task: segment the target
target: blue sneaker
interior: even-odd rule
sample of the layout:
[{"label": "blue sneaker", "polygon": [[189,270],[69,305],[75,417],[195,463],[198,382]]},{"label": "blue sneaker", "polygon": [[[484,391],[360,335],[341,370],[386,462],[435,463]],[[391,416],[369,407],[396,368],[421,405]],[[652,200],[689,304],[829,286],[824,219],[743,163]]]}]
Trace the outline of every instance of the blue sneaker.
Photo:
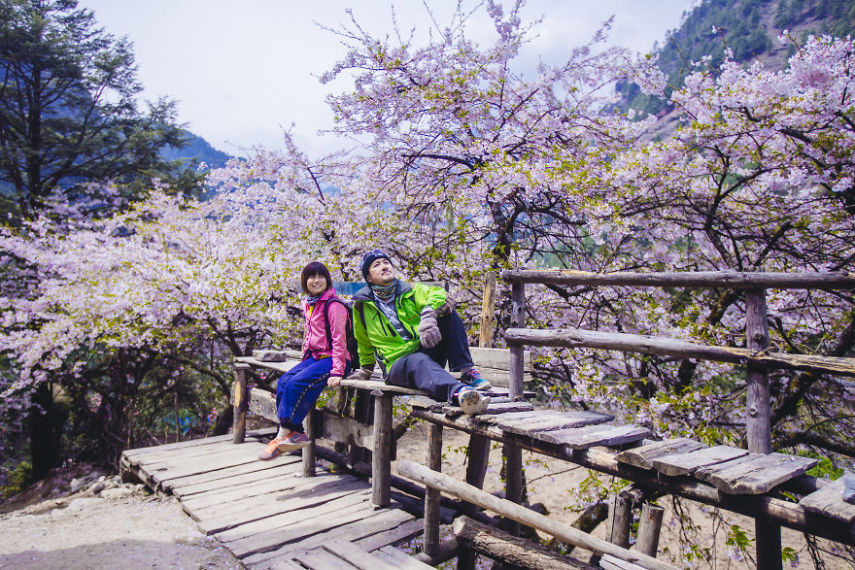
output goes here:
[{"label": "blue sneaker", "polygon": [[460,376],[460,381],[472,387],[477,390],[488,390],[492,388],[492,384],[481,375],[480,371],[477,368],[473,367]]}]

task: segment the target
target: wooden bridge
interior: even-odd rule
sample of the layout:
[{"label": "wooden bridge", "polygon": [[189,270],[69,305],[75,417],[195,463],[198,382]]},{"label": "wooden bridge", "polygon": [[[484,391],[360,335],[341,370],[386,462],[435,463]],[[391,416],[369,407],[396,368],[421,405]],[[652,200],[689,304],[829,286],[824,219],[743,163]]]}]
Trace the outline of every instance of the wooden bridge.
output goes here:
[{"label": "wooden bridge", "polygon": [[[801,277],[726,273],[710,281],[710,276],[600,275],[552,272],[507,272],[502,276],[514,285],[514,325],[505,335],[510,345],[504,366],[509,388],[497,391],[487,415],[466,417],[457,409],[408,390],[376,383],[343,382],[358,391],[354,411],[345,418],[329,409],[316,411],[307,418],[307,433],[336,442],[335,450],[313,445],[304,449],[302,462],[292,456],[262,464],[254,458],[271,433],[246,432],[244,423],[248,408],[269,416],[271,395],[247,388],[247,374],[253,370],[282,371],[291,364],[247,357],[237,359],[235,391],[235,435],[125,452],[122,466],[153,488],[178,495],[187,512],[250,567],[321,568],[421,568],[457,555],[460,568],[471,568],[474,552],[536,568],[589,567],[575,559],[559,556],[533,544],[522,544],[515,535],[519,524],[529,525],[599,554],[602,568],[669,568],[656,557],[658,534],[655,516],[643,520],[636,549],[627,549],[631,502],[615,500],[610,544],[565,525],[542,520],[520,505],[523,449],[626,479],[651,496],[671,494],[753,517],[757,522],[757,559],[759,568],[780,568],[780,526],[851,545],[855,543],[855,506],[842,500],[842,481],[831,482],[804,475],[816,462],[808,458],[772,452],[768,447],[768,392],[763,393],[766,368],[776,366],[855,375],[855,359],[771,354],[761,345],[766,341],[763,287],[854,287],[853,276]],[[523,344],[602,348],[711,359],[747,365],[756,409],[749,422],[749,449],[706,445],[687,439],[653,441],[645,427],[615,424],[611,415],[596,412],[535,410],[524,401],[523,380],[529,369]],[[748,290],[755,315],[748,321],[749,350],[730,347],[707,347],[666,339],[575,330],[547,331],[524,329],[525,282],[598,285],[689,286],[730,286]],[[393,398],[429,426],[424,467],[408,465],[392,475],[396,430],[392,423]],[[466,483],[448,481],[439,471],[443,429],[453,429],[470,434]],[[481,491],[492,442],[501,442],[506,463],[506,498],[496,503]],[[456,537],[441,543],[438,524],[462,512],[490,525],[472,533],[469,523],[455,525]],[[419,536],[423,552],[413,557],[393,547]],[[465,501],[504,516],[503,531],[496,529],[497,520],[466,506]],[[464,502],[444,503],[459,512],[443,509],[439,490]],[[316,472],[316,454],[338,468]]]}]

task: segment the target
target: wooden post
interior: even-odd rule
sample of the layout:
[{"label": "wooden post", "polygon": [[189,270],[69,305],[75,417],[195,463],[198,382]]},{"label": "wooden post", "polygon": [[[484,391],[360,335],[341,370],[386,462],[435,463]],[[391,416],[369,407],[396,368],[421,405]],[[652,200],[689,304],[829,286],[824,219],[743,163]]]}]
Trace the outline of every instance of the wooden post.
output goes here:
[{"label": "wooden post", "polygon": [[246,373],[250,366],[243,363],[235,363],[233,394],[233,443],[237,444],[244,443],[246,430],[246,415],[248,407],[248,394],[246,378]]},{"label": "wooden post", "polygon": [[312,407],[306,416],[305,421],[305,432],[310,444],[302,448],[302,471],[303,477],[315,477],[315,472],[316,457],[315,448],[315,439],[318,432],[317,425],[319,419],[317,410]]},{"label": "wooden post", "polygon": [[[747,378],[747,416],[746,421],[748,448],[750,452],[767,454],[772,452],[770,417],[770,395],[768,377],[768,372],[763,365],[749,364]],[[746,291],[746,328],[747,348],[752,351],[757,352],[767,349],[769,345],[766,311],[765,291],[761,289]]]},{"label": "wooden post", "polygon": [[625,493],[621,492],[614,496],[613,502],[612,525],[609,541],[614,544],[623,548],[628,548],[629,544],[630,527],[632,522],[632,508],[633,502],[632,497]]},{"label": "wooden post", "polygon": [[[435,556],[439,550],[439,536],[441,492],[435,489],[427,488],[425,496],[425,507],[423,552],[430,556]],[[441,472],[442,438],[442,426],[438,424],[428,423],[428,449],[427,464],[429,468],[437,472]]]},{"label": "wooden post", "polygon": [[384,393],[378,390],[371,393],[375,398],[375,406],[372,459],[372,503],[375,508],[386,507],[390,505],[391,463],[392,422],[392,395]]},{"label": "wooden post", "polygon": [[[512,345],[510,348],[509,371],[509,398],[522,400],[524,388],[523,380],[524,370],[524,347],[521,345]],[[525,283],[514,282],[512,286],[512,295],[511,326],[517,328],[525,328]]]},{"label": "wooden post", "polygon": [[485,276],[485,284],[482,303],[482,309],[480,325],[480,330],[479,347],[484,348],[488,348],[492,347],[495,322],[496,281],[496,275],[495,271],[488,271]]},{"label": "wooden post", "polygon": [[[522,449],[518,446],[510,442],[503,443],[503,456],[505,460],[506,499],[520,505],[522,501],[523,491],[523,478]],[[506,518],[502,526],[508,533],[514,536],[518,536],[520,531],[520,526],[518,522]]]},{"label": "wooden post", "polygon": [[[466,483],[480,489],[483,485],[488,464],[491,440],[485,436],[471,433],[469,443],[469,453],[466,472]],[[473,570],[475,566],[475,559],[477,554],[474,550],[467,548],[461,548],[458,554],[458,570]],[[478,510],[476,506],[471,504],[466,504],[462,510],[465,514],[474,515]]]},{"label": "wooden post", "polygon": [[[772,452],[770,410],[770,395],[768,373],[766,366],[751,363],[747,368],[747,412],[746,423],[748,448],[750,452],[767,454]],[[759,352],[767,349],[769,345],[765,289],[748,289],[745,294],[746,306],[746,347],[753,352]],[[758,568],[782,569],[781,548],[781,526],[755,520],[756,553]]]},{"label": "wooden post", "polygon": [[637,539],[636,547],[639,551],[651,556],[656,557],[657,554],[662,522],[664,511],[663,507],[649,503],[645,503],[642,508]]}]

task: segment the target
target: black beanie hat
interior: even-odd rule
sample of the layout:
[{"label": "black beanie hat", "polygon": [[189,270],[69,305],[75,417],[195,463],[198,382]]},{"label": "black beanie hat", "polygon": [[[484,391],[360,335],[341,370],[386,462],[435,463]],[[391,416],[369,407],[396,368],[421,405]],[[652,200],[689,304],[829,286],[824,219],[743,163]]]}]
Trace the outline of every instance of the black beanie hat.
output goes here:
[{"label": "black beanie hat", "polygon": [[376,259],[384,258],[391,263],[391,259],[386,253],[378,249],[373,249],[373,250],[366,252],[363,256],[361,268],[364,279],[367,281],[370,266]]}]

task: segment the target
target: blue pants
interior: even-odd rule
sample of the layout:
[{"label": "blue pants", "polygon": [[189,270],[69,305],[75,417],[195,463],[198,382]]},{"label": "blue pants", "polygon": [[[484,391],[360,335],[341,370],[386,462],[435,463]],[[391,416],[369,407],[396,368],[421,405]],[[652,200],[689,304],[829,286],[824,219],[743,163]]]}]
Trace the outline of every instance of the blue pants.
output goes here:
[{"label": "blue pants", "polygon": [[[326,385],[332,368],[332,357],[317,360],[310,355],[279,378],[277,385],[276,398],[277,414],[281,425],[293,431],[303,432],[302,422],[315,403]],[[350,362],[347,362],[345,375],[350,371]]]}]

